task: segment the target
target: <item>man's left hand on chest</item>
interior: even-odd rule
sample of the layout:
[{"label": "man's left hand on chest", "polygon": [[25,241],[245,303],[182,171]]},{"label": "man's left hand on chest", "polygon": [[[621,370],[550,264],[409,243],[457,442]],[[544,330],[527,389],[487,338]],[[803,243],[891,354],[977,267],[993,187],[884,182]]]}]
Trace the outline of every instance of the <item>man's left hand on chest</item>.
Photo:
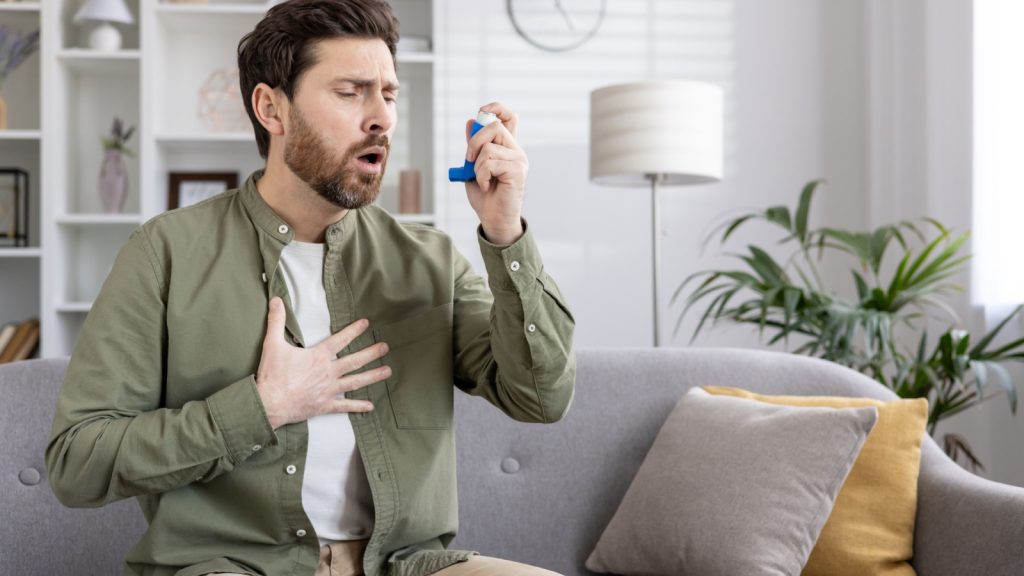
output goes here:
[{"label": "man's left hand on chest", "polygon": [[468,160],[475,161],[476,179],[466,182],[467,195],[471,205],[479,217],[485,238],[495,245],[511,245],[524,234],[521,218],[526,178],[529,166],[527,156],[516,140],[518,117],[508,107],[497,101],[482,107],[482,111],[494,113],[500,120],[484,127],[470,138],[473,121],[467,121]]}]

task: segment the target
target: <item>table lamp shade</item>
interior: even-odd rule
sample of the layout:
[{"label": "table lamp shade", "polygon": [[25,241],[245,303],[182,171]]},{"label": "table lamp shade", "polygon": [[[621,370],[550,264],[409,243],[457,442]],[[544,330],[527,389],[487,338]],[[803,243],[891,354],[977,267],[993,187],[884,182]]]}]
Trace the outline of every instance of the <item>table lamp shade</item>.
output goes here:
[{"label": "table lamp shade", "polygon": [[663,185],[699,184],[721,180],[723,171],[723,94],[721,88],[709,83],[681,80],[664,80],[621,84],[599,88],[591,93],[590,179],[597,184],[617,186],[650,186],[650,176],[658,174]]},{"label": "table lamp shade", "polygon": [[88,0],[76,13],[73,19],[75,23],[80,23],[87,20],[106,22],[116,22],[129,24],[134,21],[131,13],[123,0]]}]

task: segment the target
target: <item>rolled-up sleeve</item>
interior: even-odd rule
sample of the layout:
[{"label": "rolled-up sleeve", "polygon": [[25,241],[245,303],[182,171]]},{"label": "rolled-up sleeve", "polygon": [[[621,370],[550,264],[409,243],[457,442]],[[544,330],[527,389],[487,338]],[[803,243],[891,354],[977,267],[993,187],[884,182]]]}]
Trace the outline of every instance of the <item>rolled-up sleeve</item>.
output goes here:
[{"label": "rolled-up sleeve", "polygon": [[540,254],[528,225],[523,221],[525,234],[509,246],[497,246],[487,241],[478,228],[478,240],[487,273],[487,282],[474,272],[466,259],[456,252],[455,267],[454,335],[456,384],[467,393],[483,397],[514,419],[526,422],[552,423],[560,420],[568,410],[574,393],[575,359],[573,348],[574,319],[556,283],[544,270]]}]

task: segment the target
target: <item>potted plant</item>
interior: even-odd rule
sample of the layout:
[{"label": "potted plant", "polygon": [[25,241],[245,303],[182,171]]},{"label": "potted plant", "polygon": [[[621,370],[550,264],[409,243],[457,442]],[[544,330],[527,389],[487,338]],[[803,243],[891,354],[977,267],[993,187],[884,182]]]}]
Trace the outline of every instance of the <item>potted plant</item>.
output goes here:
[{"label": "potted plant", "polygon": [[0,129],[7,129],[7,105],[2,95],[2,89],[5,78],[17,68],[38,49],[39,30],[25,34],[7,26],[0,25]]},{"label": "potted plant", "polygon": [[122,120],[115,117],[111,130],[110,136],[102,139],[105,155],[99,178],[99,192],[105,212],[110,213],[119,213],[122,209],[127,193],[127,167],[124,160],[124,156],[134,156],[133,151],[125,145],[134,131],[134,126],[124,130]]},{"label": "potted plant", "polygon": [[[949,280],[962,269],[970,257],[959,254],[969,234],[955,235],[934,218],[883,226],[865,233],[832,228],[808,228],[812,198],[822,180],[806,184],[794,212],[782,205],[727,220],[706,237],[705,245],[720,233],[723,246],[734,232],[749,222],[763,220],[783,233],[780,244],[793,247],[788,257],[780,263],[763,248],[751,245],[745,253],[731,253],[743,265],[732,269],[699,271],[687,277],[672,296],[672,304],[691,286],[675,327],[675,335],[687,313],[701,301],[707,304],[690,341],[712,320],[754,325],[769,344],[799,340],[794,352],[830,360],[868,375],[905,398],[927,397],[929,404],[928,432],[934,436],[938,422],[1003,393],[1014,415],[1018,404],[1016,386],[1002,362],[1024,361],[1024,337],[1000,346],[992,342],[1022,307],[1018,307],[989,332],[974,340],[942,296],[961,288]],[[850,275],[856,297],[846,298],[824,283],[817,264],[827,252],[847,254],[857,263]],[[942,444],[948,455],[976,470],[983,467],[965,439],[956,434],[945,434]],[[942,333],[930,338],[925,325],[929,319],[944,323]],[[891,274],[883,273],[883,261],[893,251],[898,263]]]}]

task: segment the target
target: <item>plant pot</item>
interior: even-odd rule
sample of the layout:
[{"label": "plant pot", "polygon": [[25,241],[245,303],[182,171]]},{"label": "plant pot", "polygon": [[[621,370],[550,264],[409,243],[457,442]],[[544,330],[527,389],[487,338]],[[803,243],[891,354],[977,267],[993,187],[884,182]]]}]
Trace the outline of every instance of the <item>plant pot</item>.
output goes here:
[{"label": "plant pot", "polygon": [[127,174],[127,168],[121,151],[114,149],[106,151],[100,174],[98,184],[100,199],[105,213],[118,213],[122,211],[127,192],[128,181]]}]

